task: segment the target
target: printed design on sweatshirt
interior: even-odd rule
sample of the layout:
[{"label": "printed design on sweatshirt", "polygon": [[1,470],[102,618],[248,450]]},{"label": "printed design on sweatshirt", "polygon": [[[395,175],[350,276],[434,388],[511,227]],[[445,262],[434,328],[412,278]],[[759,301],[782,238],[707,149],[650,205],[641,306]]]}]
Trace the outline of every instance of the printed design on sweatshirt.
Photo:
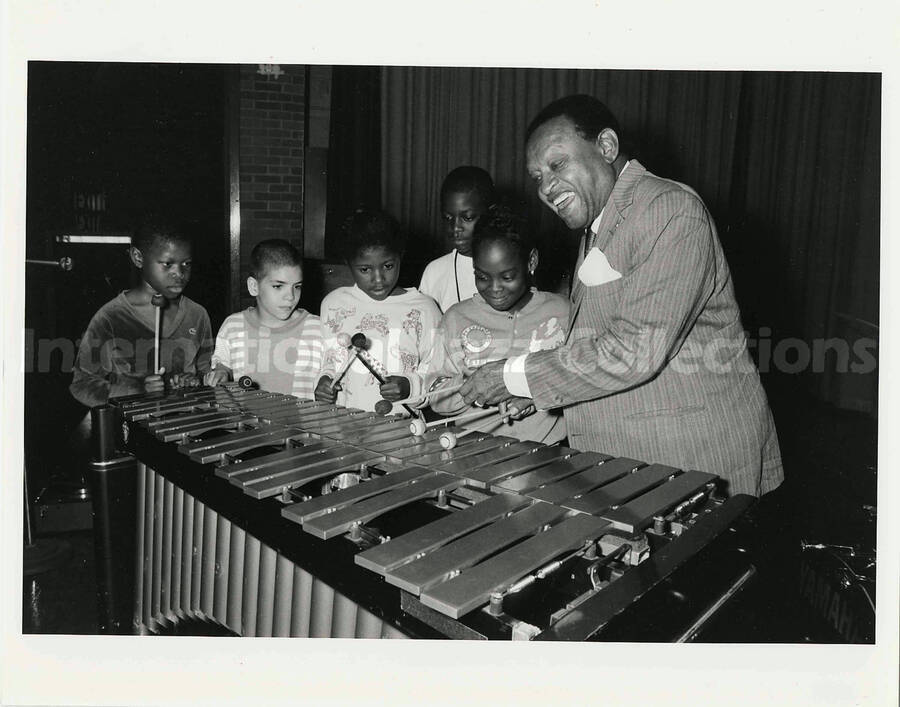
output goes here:
[{"label": "printed design on sweatshirt", "polygon": [[557,317],[551,317],[533,330],[529,343],[528,352],[532,353],[543,350],[555,349],[563,343],[565,338],[565,333]]},{"label": "printed design on sweatshirt", "polygon": [[361,318],[359,326],[361,331],[365,331],[374,330],[386,338],[390,334],[388,315],[380,314],[367,313]]},{"label": "printed design on sweatshirt", "polygon": [[403,350],[398,347],[392,347],[391,351],[391,355],[400,362],[401,373],[406,374],[416,372],[419,360],[417,353]]},{"label": "printed design on sweatshirt", "polygon": [[460,334],[460,338],[464,351],[468,354],[478,354],[488,349],[493,341],[493,335],[491,331],[485,327],[477,324],[473,324],[463,329]]},{"label": "printed design on sweatshirt", "polygon": [[406,334],[412,334],[418,342],[421,338],[423,326],[421,321],[422,317],[421,309],[411,309],[401,324],[402,331]]},{"label": "printed design on sweatshirt", "polygon": [[124,374],[129,374],[133,373],[133,367],[131,359],[134,355],[133,347],[129,347],[127,341],[124,345],[120,345],[119,340],[114,337],[101,348],[100,359],[102,362],[103,354],[103,347],[110,351],[110,358],[114,369]]},{"label": "printed design on sweatshirt", "polygon": [[347,349],[338,347],[336,348],[330,348],[323,354],[323,369],[337,371],[343,366],[347,359],[348,355]]},{"label": "printed design on sweatshirt", "polygon": [[341,329],[344,321],[349,317],[353,316],[357,312],[355,307],[350,308],[338,308],[332,311],[328,319],[325,320],[325,324],[333,333],[337,334]]}]

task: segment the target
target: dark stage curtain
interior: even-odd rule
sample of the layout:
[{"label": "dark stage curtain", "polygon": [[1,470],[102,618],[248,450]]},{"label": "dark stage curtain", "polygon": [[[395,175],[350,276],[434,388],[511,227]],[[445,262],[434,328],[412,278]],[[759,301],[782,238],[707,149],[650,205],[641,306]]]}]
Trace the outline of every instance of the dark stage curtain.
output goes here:
[{"label": "dark stage curtain", "polygon": [[[443,253],[444,245],[438,233],[438,191],[443,175],[459,164],[476,164],[490,171],[501,191],[524,198],[547,243],[569,253],[556,219],[538,205],[524,168],[523,135],[529,120],[549,101],[570,93],[589,93],[605,101],[617,116],[634,154],[653,172],[689,184],[699,192],[714,215],[733,273],[743,315],[763,372],[796,374],[821,399],[849,408],[874,412],[877,394],[877,371],[866,372],[865,341],[877,341],[878,299],[881,77],[877,74],[700,72],[388,67],[381,70],[381,176],[383,205],[420,238],[413,239],[412,255],[425,258]],[[850,347],[849,358],[831,341],[836,336]],[[773,355],[779,344],[786,362],[784,366]],[[802,366],[802,347],[812,359]],[[563,254],[550,259],[562,265]]]},{"label": "dark stage curtain", "polygon": [[334,260],[344,260],[340,250],[340,229],[344,220],[359,206],[379,207],[381,199],[381,157],[380,142],[381,70],[377,67],[335,66],[332,70],[330,127],[327,169],[327,201],[325,235],[325,256]]},{"label": "dark stage curtain", "polygon": [[[727,199],[728,183],[723,183],[732,168],[737,114],[732,108],[739,101],[741,81],[738,74],[690,72],[650,72],[516,69],[386,68],[383,75],[382,180],[385,206],[414,231],[424,235],[434,255],[441,252],[443,246],[436,234],[440,183],[449,170],[461,164],[474,164],[489,170],[502,194],[529,200],[535,216],[541,219],[542,230],[558,230],[556,219],[544,210],[539,210],[526,176],[522,138],[528,122],[549,100],[571,93],[589,93],[603,98],[616,112],[630,142],[643,147],[635,154],[661,173],[696,177],[691,185],[704,194],[711,208]],[[708,125],[716,126],[714,133],[704,129]]]},{"label": "dark stage curtain", "polygon": [[799,339],[811,350],[809,366],[801,366],[811,390],[821,399],[846,408],[875,413],[877,402],[877,372],[874,367],[879,317],[880,142],[881,78],[877,74],[746,73],[743,78],[738,155],[733,175],[727,240],[743,309],[756,315],[756,325],[772,328],[772,347],[791,347],[790,340]]}]

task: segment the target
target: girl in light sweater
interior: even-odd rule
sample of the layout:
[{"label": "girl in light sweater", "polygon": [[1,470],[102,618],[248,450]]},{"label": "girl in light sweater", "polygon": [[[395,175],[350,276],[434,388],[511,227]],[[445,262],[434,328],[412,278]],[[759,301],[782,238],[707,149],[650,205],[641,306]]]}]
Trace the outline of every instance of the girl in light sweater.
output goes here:
[{"label": "girl in light sweater", "polygon": [[[323,299],[320,313],[323,335],[323,368],[314,396],[320,401],[371,411],[380,400],[398,401],[411,395],[410,382],[425,355],[431,350],[436,326],[441,314],[433,299],[414,288],[398,287],[398,280],[404,248],[398,227],[390,216],[380,211],[360,209],[355,212],[345,225],[345,253],[355,284],[351,287],[339,287]],[[359,360],[354,361],[338,385],[331,384],[352,352],[339,344],[342,333],[352,338],[355,333],[363,333],[369,341],[368,353],[387,373],[387,382],[381,384]],[[404,407],[394,404],[393,412],[404,414]]]},{"label": "girl in light sweater", "polygon": [[[440,389],[457,385],[475,369],[491,361],[511,358],[524,353],[555,348],[564,342],[569,316],[569,300],[559,295],[537,290],[531,284],[538,261],[538,253],[525,220],[503,207],[493,207],[476,225],[472,244],[477,294],[449,308],[440,323],[432,352],[420,368],[419,373],[423,380],[418,387],[430,390],[429,403],[433,411],[446,415],[462,414],[469,408],[458,392],[440,396]],[[566,437],[565,422],[560,411],[535,411],[530,400],[516,399],[510,403],[511,419],[504,422],[496,415],[463,424],[466,428],[551,444]]]}]

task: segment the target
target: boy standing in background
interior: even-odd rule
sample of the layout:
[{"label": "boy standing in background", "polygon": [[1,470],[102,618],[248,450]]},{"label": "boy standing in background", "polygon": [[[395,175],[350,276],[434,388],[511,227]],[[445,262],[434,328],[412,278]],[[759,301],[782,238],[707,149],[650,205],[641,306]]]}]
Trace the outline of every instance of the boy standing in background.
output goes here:
[{"label": "boy standing in background", "polygon": [[453,305],[471,298],[476,292],[472,255],[472,238],[475,225],[494,203],[495,197],[493,180],[485,170],[475,166],[460,166],[451,171],[443,181],[440,192],[442,225],[452,250],[448,253],[430,262],[424,270],[418,291],[432,297],[444,313]]}]

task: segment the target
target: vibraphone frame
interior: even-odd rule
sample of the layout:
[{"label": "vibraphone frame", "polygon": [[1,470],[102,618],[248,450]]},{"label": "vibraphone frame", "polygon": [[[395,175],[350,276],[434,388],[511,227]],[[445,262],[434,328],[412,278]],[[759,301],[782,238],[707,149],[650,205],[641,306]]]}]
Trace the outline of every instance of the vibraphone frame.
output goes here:
[{"label": "vibraphone frame", "polygon": [[[353,562],[360,548],[346,539],[319,540],[282,516],[283,504],[276,498],[255,499],[213,473],[211,466],[198,464],[137,425],[131,425],[127,448],[138,459],[138,515],[135,596],[135,630],[153,630],[191,618],[213,621],[240,635],[501,638],[511,638],[509,627],[480,610],[452,620],[423,605],[415,596],[390,585]],[[738,497],[714,506],[683,536],[592,597],[536,638],[576,640],[689,640],[697,636],[707,622],[754,574],[734,535],[727,532],[753,502],[749,497]],[[672,620],[671,608],[664,600],[657,611],[640,609],[653,605],[658,588],[691,576],[691,566],[714,545],[718,545],[717,576],[700,582],[707,597],[693,601],[689,616]]]}]

